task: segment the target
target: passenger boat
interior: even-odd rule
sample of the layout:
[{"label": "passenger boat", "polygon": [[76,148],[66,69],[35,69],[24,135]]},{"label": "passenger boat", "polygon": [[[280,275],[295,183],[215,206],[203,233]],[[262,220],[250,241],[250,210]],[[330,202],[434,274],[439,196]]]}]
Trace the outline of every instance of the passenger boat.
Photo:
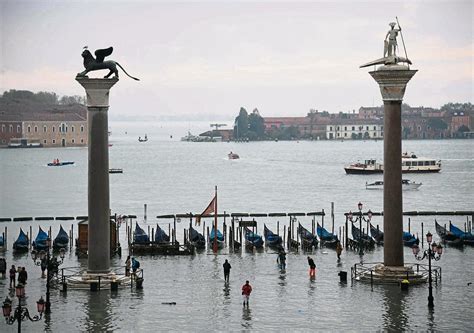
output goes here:
[{"label": "passenger boat", "polygon": [[28,245],[29,241],[27,236],[20,227],[20,232],[18,237],[16,241],[13,244],[13,249],[16,251],[28,251]]},{"label": "passenger boat", "polygon": [[338,239],[337,235],[331,233],[317,223],[317,234],[319,237],[321,241],[322,245],[326,246],[327,247],[331,247],[335,248],[336,247],[339,240]]},{"label": "passenger boat", "polygon": [[[418,157],[414,154],[403,153],[402,156],[402,162],[401,167],[403,173],[430,173],[439,172],[441,169],[441,162],[442,161],[428,158]],[[362,163],[358,162],[345,167],[344,167],[346,174],[370,174],[383,173],[383,164],[379,163],[374,159],[368,159]]]},{"label": "passenger boat", "polygon": [[48,246],[47,241],[49,237],[48,235],[45,231],[44,232],[40,226],[39,229],[38,234],[32,244],[33,248],[38,251],[43,250],[47,250],[48,248]]},{"label": "passenger boat", "polygon": [[268,246],[272,248],[276,248],[278,249],[282,247],[282,237],[274,233],[269,229],[267,228],[265,224],[264,225],[264,231],[265,245]]},{"label": "passenger boat", "polygon": [[216,239],[217,247],[218,249],[222,249],[223,248],[225,244],[225,240],[223,235],[217,228],[217,232],[215,231],[214,226],[213,226],[209,235],[209,239],[208,240],[209,244],[209,248],[213,248],[215,237]]},{"label": "passenger boat", "polygon": [[464,244],[469,245],[474,245],[474,234],[470,232],[465,232],[463,231],[459,228],[453,225],[450,220],[450,232],[454,234],[454,235],[458,237],[462,240]]},{"label": "passenger boat", "polygon": [[365,247],[370,248],[374,247],[375,243],[374,239],[367,234],[362,232],[362,231],[353,224],[352,225],[352,236],[354,240],[358,243],[360,243]]},{"label": "passenger boat", "polygon": [[72,165],[76,162],[72,161],[68,161],[62,162],[56,161],[58,162],[53,162],[46,164],[49,166],[59,166]]},{"label": "passenger boat", "polygon": [[150,242],[149,237],[143,229],[139,227],[138,223],[136,223],[136,227],[134,233],[133,240],[135,244],[147,244]]},{"label": "passenger boat", "polygon": [[244,229],[245,235],[246,245],[247,247],[251,247],[262,248],[264,244],[263,237],[251,231],[250,229],[246,228]]},{"label": "passenger boat", "polygon": [[241,157],[238,154],[234,153],[231,151],[228,155],[228,159],[231,160],[239,159]]},{"label": "passenger boat", "polygon": [[166,234],[164,230],[160,228],[158,224],[157,225],[154,239],[155,243],[164,244],[169,243],[170,239],[169,235]]},{"label": "passenger boat", "polygon": [[138,139],[139,142],[147,142],[148,140],[146,133],[143,139],[140,137]]},{"label": "passenger boat", "polygon": [[315,235],[305,228],[299,223],[298,226],[298,232],[300,236],[303,248],[309,249],[313,247],[317,247],[319,242],[316,235]]},{"label": "passenger boat", "polygon": [[69,244],[69,239],[68,235],[61,225],[58,233],[53,242],[53,248],[54,250],[58,250],[62,248],[67,248]]},{"label": "passenger boat", "polygon": [[384,241],[384,233],[379,229],[370,224],[370,232],[375,241],[378,245],[382,245]]},{"label": "passenger boat", "polygon": [[189,231],[189,240],[192,245],[197,249],[204,249],[206,244],[205,239],[205,237],[196,230],[190,226]]},{"label": "passenger boat", "polygon": [[458,236],[457,236],[452,232],[447,230],[446,228],[442,226],[435,220],[435,225],[436,231],[438,235],[441,239],[443,243],[453,246],[462,246],[463,244],[463,240]]},{"label": "passenger boat", "polygon": [[[422,184],[423,183],[419,183],[405,179],[402,179],[402,190],[415,190],[419,188]],[[383,190],[383,186],[384,182],[382,181],[376,181],[372,183],[366,183],[366,189],[369,190]]]},{"label": "passenger boat", "polygon": [[405,246],[412,247],[419,244],[419,239],[417,238],[412,234],[408,232],[404,231],[403,230],[402,240],[403,238],[403,243]]}]

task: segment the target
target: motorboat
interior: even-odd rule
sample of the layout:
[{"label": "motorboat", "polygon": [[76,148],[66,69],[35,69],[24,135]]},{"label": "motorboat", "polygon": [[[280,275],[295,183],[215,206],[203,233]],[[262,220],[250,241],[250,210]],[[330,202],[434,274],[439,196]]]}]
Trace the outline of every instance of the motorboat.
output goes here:
[{"label": "motorboat", "polygon": [[238,159],[241,157],[238,154],[234,153],[231,151],[228,155],[229,160],[233,160]]},{"label": "motorboat", "polygon": [[[402,179],[402,190],[416,190],[422,185],[421,181],[420,183],[413,181],[408,180],[406,179]],[[366,186],[365,184],[367,190],[383,190],[384,181],[376,181],[372,183],[366,183]]]},{"label": "motorboat", "polygon": [[49,166],[59,166],[72,165],[76,162],[72,161],[68,161],[60,162],[59,159],[55,159],[53,162],[46,164]]}]

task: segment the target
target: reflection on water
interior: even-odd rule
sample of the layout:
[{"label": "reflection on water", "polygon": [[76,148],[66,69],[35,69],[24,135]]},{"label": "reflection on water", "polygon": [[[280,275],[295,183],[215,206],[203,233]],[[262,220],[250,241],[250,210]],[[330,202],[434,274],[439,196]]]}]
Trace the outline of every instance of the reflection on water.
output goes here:
[{"label": "reflection on water", "polygon": [[111,299],[109,292],[100,291],[102,292],[89,293],[86,304],[85,305],[86,319],[83,325],[80,325],[90,332],[111,332],[115,329],[112,323],[112,317],[110,301]]},{"label": "reflection on water", "polygon": [[242,327],[246,328],[247,329],[251,329],[252,327],[252,311],[250,308],[250,307],[243,306],[242,311]]},{"label": "reflection on water", "polygon": [[406,292],[401,291],[399,286],[382,286],[383,299],[383,303],[384,311],[382,315],[383,321],[383,328],[389,331],[393,331],[410,330],[408,323],[408,311],[406,301]]}]

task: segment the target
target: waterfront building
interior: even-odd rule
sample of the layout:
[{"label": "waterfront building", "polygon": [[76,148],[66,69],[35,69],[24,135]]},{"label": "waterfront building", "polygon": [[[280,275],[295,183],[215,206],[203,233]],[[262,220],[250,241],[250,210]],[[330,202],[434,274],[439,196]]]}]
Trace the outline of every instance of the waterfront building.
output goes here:
[{"label": "waterfront building", "polygon": [[79,104],[63,105],[49,105],[22,103],[18,104],[12,103],[4,103],[0,105],[0,147],[34,143],[35,146],[52,147],[87,146],[87,111],[84,105]]},{"label": "waterfront building", "polygon": [[326,138],[330,140],[335,139],[342,139],[346,140],[355,139],[383,139],[383,120],[375,119],[362,119],[354,118],[352,119],[333,119],[330,123],[326,125]]}]

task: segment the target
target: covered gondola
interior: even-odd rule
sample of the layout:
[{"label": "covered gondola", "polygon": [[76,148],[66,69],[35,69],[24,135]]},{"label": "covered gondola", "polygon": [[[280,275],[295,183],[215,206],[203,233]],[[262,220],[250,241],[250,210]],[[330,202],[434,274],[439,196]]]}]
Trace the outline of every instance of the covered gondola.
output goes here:
[{"label": "covered gondola", "polygon": [[282,237],[274,233],[264,225],[264,231],[265,245],[266,245],[272,248],[276,248],[278,249],[282,247]]},{"label": "covered gondola", "polygon": [[206,242],[205,241],[205,237],[196,230],[190,226],[189,231],[189,240],[192,245],[197,249],[204,249],[205,247]]},{"label": "covered gondola", "polygon": [[319,242],[316,235],[315,235],[305,228],[299,223],[298,226],[298,232],[300,236],[301,240],[302,247],[306,249],[309,249],[313,247],[317,247]]},{"label": "covered gondola", "polygon": [[436,231],[439,237],[441,238],[442,242],[448,245],[453,246],[462,246],[463,244],[463,240],[458,236],[457,236],[453,233],[442,226],[435,220],[435,225]]},{"label": "covered gondola", "polygon": [[62,248],[67,248],[69,244],[69,239],[68,235],[61,225],[58,233],[53,242],[53,248],[54,250],[58,250]]},{"label": "covered gondola", "polygon": [[336,248],[337,244],[339,241],[337,235],[331,233],[317,223],[317,234],[320,238],[321,242],[324,246],[329,247]]},{"label": "covered gondola", "polygon": [[245,228],[245,236],[246,246],[249,247],[254,247],[259,248],[263,247],[264,243],[262,236],[259,235],[247,228]]},{"label": "covered gondola", "polygon": [[215,231],[214,226],[213,226],[209,235],[209,241],[208,239],[209,244],[209,248],[213,249],[214,241],[216,241],[217,245],[218,250],[219,249],[223,248],[225,244],[225,240],[223,235],[217,228],[217,232]]},{"label": "covered gondola", "polygon": [[133,240],[135,244],[147,244],[150,242],[149,237],[143,229],[139,227],[138,223],[136,223],[136,227],[134,233]]},{"label": "covered gondola", "polygon": [[352,236],[355,241],[360,244],[364,247],[369,248],[371,248],[375,246],[375,242],[373,238],[367,234],[362,232],[362,231],[353,224],[352,225]]},{"label": "covered gondola", "polygon": [[155,243],[163,244],[168,243],[169,243],[170,239],[169,235],[166,234],[164,230],[160,228],[158,224],[157,225],[155,236],[155,240],[154,238]]},{"label": "covered gondola", "polygon": [[417,238],[412,234],[408,232],[404,231],[403,230],[402,240],[403,238],[403,243],[405,246],[412,247],[419,244],[419,239]]},{"label": "covered gondola", "polygon": [[20,252],[21,251],[28,251],[28,242],[29,244],[28,236],[24,233],[22,229],[20,227],[20,232],[18,237],[17,239],[13,244],[13,250],[16,251]]},{"label": "covered gondola", "polygon": [[474,245],[474,234],[469,232],[465,232],[463,231],[459,228],[455,226],[450,222],[450,232],[461,239],[465,245]]},{"label": "covered gondola", "polygon": [[49,237],[48,234],[39,227],[38,235],[36,237],[32,244],[33,248],[37,251],[46,250],[48,249],[48,246],[47,241]]},{"label": "covered gondola", "polygon": [[375,241],[378,245],[382,245],[384,242],[384,233],[379,229],[370,224],[370,232]]}]

